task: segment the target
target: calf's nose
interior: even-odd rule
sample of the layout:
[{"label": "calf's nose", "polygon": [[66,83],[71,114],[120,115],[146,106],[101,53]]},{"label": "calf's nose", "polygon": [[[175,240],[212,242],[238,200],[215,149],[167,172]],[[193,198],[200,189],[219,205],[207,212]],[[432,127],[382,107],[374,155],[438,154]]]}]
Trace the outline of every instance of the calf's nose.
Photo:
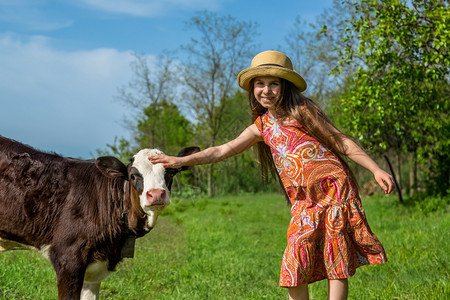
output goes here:
[{"label": "calf's nose", "polygon": [[150,206],[157,205],[162,205],[166,204],[166,200],[165,202],[166,196],[166,191],[164,190],[157,189],[153,189],[147,192],[147,202]]}]

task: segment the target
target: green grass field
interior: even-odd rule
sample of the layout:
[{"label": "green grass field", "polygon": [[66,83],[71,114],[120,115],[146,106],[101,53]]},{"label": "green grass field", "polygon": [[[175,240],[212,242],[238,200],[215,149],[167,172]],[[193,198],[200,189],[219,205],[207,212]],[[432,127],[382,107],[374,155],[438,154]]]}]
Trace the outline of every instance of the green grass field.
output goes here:
[{"label": "green grass field", "polygon": [[[278,287],[279,268],[286,241],[285,234],[290,217],[288,207],[281,195],[247,195],[195,200],[182,200],[175,198],[151,233],[138,241],[134,259],[126,259],[118,266],[117,270],[102,283],[101,299],[287,299],[287,290]],[[430,209],[423,210],[417,205],[399,205],[395,196],[363,198],[363,204],[371,227],[384,245],[388,255],[388,264],[361,267],[350,281],[350,299],[450,299],[449,279],[450,239],[450,216],[447,203],[443,203],[437,211]],[[0,254],[0,299],[57,299],[56,280],[51,264],[32,251],[8,251]],[[311,299],[326,299],[326,280],[310,285]]]}]

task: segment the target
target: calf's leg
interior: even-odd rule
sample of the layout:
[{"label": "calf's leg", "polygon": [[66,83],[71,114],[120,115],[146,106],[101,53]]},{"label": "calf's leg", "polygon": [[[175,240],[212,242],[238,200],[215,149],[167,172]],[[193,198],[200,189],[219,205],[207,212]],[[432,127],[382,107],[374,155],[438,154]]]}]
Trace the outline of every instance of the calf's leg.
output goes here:
[{"label": "calf's leg", "polygon": [[67,248],[63,251],[58,251],[56,247],[50,249],[50,261],[51,261],[56,273],[58,292],[58,300],[79,300],[83,284],[84,275],[87,267],[85,257],[87,257],[80,247]]},{"label": "calf's leg", "polygon": [[83,280],[85,268],[80,267],[78,268],[55,268],[57,280],[58,294],[58,300],[76,300],[80,299],[81,292],[83,284]]},{"label": "calf's leg", "polygon": [[104,261],[99,261],[89,264],[85,272],[84,281],[81,294],[81,300],[99,300],[99,293],[102,280],[103,280],[109,275],[110,271],[107,270],[108,265],[108,261],[106,260]]},{"label": "calf's leg", "polygon": [[80,300],[98,300],[99,298],[99,294],[101,283],[102,282],[96,282],[94,283],[85,281],[82,288]]}]

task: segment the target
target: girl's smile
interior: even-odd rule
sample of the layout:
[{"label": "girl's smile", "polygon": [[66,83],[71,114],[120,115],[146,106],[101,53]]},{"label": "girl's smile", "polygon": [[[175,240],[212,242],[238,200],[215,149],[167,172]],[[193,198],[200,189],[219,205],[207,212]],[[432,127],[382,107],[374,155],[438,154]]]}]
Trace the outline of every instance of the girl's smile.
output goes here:
[{"label": "girl's smile", "polygon": [[281,97],[281,80],[277,77],[273,77],[270,76],[266,77],[255,77],[253,92],[256,100],[265,108],[270,110],[274,108],[280,99]]}]

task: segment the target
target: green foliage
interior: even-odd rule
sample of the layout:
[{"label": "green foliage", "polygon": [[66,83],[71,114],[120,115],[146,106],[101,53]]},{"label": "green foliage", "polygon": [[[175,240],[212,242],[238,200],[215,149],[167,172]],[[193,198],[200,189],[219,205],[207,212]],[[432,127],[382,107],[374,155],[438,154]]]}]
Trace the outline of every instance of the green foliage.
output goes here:
[{"label": "green foliage", "polygon": [[[100,299],[287,299],[287,290],[278,287],[281,258],[286,245],[286,231],[290,218],[289,210],[280,194],[255,194],[245,196],[194,200],[175,197],[169,208],[174,205],[172,213],[159,217],[156,227],[145,237],[137,240],[135,258],[124,260],[102,284]],[[436,205],[441,200],[439,209],[424,214],[414,205],[401,205],[391,197],[380,196],[363,199],[363,203],[370,226],[383,244],[387,253],[388,262],[381,265],[360,267],[349,281],[349,299],[367,300],[376,299],[384,300],[399,299],[448,299],[450,295],[449,272],[450,250],[449,237],[450,215],[448,211],[448,203],[436,197]],[[0,299],[56,299],[56,279],[51,265],[36,253],[29,251],[10,251],[0,253]],[[310,285],[310,299],[327,299],[327,281],[322,281]]]},{"label": "green foliage", "polygon": [[118,139],[116,136],[113,144],[107,144],[107,149],[97,149],[96,154],[97,152],[97,156],[113,156],[117,158],[123,162],[125,164],[129,163],[130,159],[135,153],[135,149],[132,148],[129,141],[122,137]]},{"label": "green foliage", "polygon": [[362,0],[353,3],[354,14],[348,26],[344,40],[346,44],[341,50],[342,66],[353,65],[357,68],[346,95],[341,98],[338,108],[341,124],[350,129],[352,134],[358,137],[362,145],[377,153],[382,153],[389,150],[399,153],[414,153],[418,162],[425,166],[431,164],[428,175],[430,179],[437,174],[446,174],[448,184],[449,165],[443,166],[438,160],[447,161],[450,154],[447,150],[450,144],[449,92],[449,48],[448,41],[450,37],[448,3],[437,1]]},{"label": "green foliage", "polygon": [[[205,192],[207,191],[208,173],[212,166],[212,172],[213,190],[215,195],[250,193],[262,191],[274,191],[277,187],[276,183],[266,186],[262,186],[259,171],[259,165],[256,163],[253,151],[250,150],[211,166],[196,166],[192,170],[196,177],[196,182],[199,188]],[[221,120],[221,124],[215,138],[215,143],[222,144],[227,142],[237,137],[250,123],[250,113],[245,93],[241,92],[236,92],[233,96],[223,100],[226,104],[222,110]],[[206,137],[208,128],[206,119],[196,123],[193,139],[191,143],[198,146],[203,149],[209,146],[210,142]]]},{"label": "green foliage", "polygon": [[449,213],[450,205],[450,194],[444,197],[434,196],[421,195],[417,195],[408,200],[407,205],[411,207],[419,213],[422,214],[429,214],[437,212],[442,213]]},{"label": "green foliage", "polygon": [[163,101],[147,106],[143,111],[142,115],[138,120],[136,126],[136,131],[134,139],[137,145],[132,147],[130,142],[124,138],[119,139],[116,137],[113,144],[107,144],[107,150],[97,149],[97,156],[110,155],[117,157],[124,163],[128,163],[130,158],[140,149],[145,148],[157,148],[170,155],[176,155],[183,146],[188,146],[192,139],[193,131],[191,122],[181,115],[180,111],[176,105],[165,101]]},{"label": "green foliage", "polygon": [[[287,50],[299,72],[305,76],[309,84],[308,95],[318,102],[343,131],[355,137],[374,157],[386,154],[396,160],[399,179],[408,193],[423,188],[430,194],[447,195],[450,182],[450,154],[447,150],[450,145],[449,88],[448,25],[449,24],[448,1],[428,1],[370,0],[348,1],[334,0],[332,9],[326,11],[311,25],[297,18],[286,40]],[[201,36],[180,48],[189,56],[175,65],[169,57],[160,57],[157,64],[152,64],[147,57],[138,54],[132,66],[135,76],[127,88],[121,88],[119,98],[136,109],[137,114],[130,126],[134,132],[134,141],[116,140],[107,152],[126,160],[134,148],[155,147],[173,155],[183,146],[196,145],[203,149],[224,143],[236,137],[250,122],[244,93],[236,92],[235,77],[238,71],[247,66],[253,53],[257,24],[249,22],[241,22],[230,16],[222,16],[209,12],[200,12],[187,23],[189,29],[199,32]],[[278,190],[275,181],[268,186],[261,186],[258,169],[251,150],[215,165],[194,167],[190,175],[182,174],[175,187],[181,191],[184,184],[194,184],[196,191],[220,194]],[[340,75],[334,77],[327,76],[331,70]]]},{"label": "green foliage", "polygon": [[192,138],[193,131],[191,123],[182,115],[176,105],[165,101],[162,101],[158,103],[150,105],[144,109],[142,118],[137,123],[137,130],[138,132],[135,138],[140,148],[158,148],[168,154],[172,155],[176,155],[183,146],[187,146]]},{"label": "green foliage", "polygon": [[[230,15],[222,16],[207,11],[203,11],[194,16],[187,24],[189,28],[199,33],[200,39],[191,39],[190,43],[180,47],[188,56],[184,63],[184,67],[181,72],[185,89],[184,98],[191,109],[198,128],[197,132],[202,134],[197,136],[209,147],[216,146],[222,131],[230,125],[223,120],[232,104],[232,96],[236,88],[236,74],[248,64],[254,44],[255,29],[257,25],[248,21],[239,21]],[[208,195],[212,196],[214,192],[214,183],[213,179],[215,166],[211,165],[205,168]]]},{"label": "green foliage", "polygon": [[330,76],[330,74],[339,64],[340,56],[336,49],[343,46],[343,40],[345,31],[346,21],[351,19],[353,11],[347,7],[341,0],[334,0],[332,5],[316,18],[315,22],[311,23],[297,17],[292,26],[286,38],[286,52],[291,59],[297,72],[304,77],[308,85],[305,95],[306,95],[321,105],[324,110],[328,112],[331,107],[333,98],[341,94],[343,89],[347,83],[348,78],[352,75],[354,71],[351,67],[341,68],[339,76]]},{"label": "green foliage", "polygon": [[[249,150],[215,165],[213,171],[213,179],[215,183],[215,193],[219,195],[232,194],[251,193],[263,191],[272,191],[276,190],[277,185],[262,186],[260,172],[260,168],[255,159],[254,151]],[[249,125],[251,120],[250,111],[248,108],[247,94],[239,91],[235,93],[232,97],[228,99],[228,104],[223,113],[222,118],[222,125],[216,139],[218,144],[223,144],[235,138]]]}]

